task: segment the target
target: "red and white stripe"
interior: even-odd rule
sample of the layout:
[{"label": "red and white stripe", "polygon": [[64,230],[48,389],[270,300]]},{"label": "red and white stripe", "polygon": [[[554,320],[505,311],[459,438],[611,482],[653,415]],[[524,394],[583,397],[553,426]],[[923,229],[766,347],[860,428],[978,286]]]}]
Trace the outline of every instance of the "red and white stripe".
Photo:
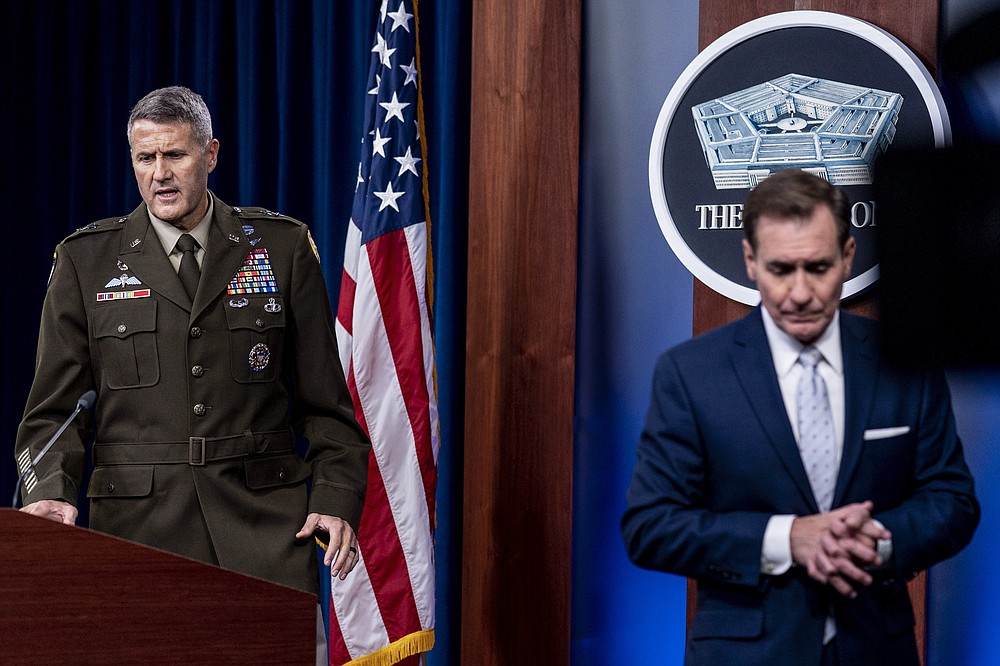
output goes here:
[{"label": "red and white stripe", "polygon": [[433,519],[439,430],[434,377],[434,353],[427,296],[428,225],[418,224],[384,234],[362,245],[360,231],[352,220],[348,234],[337,321],[339,350],[359,422],[372,439],[367,494],[359,532],[360,562],[346,581],[332,580],[330,647],[332,665],[381,654],[362,663],[390,663],[425,650],[433,639],[434,605]]}]

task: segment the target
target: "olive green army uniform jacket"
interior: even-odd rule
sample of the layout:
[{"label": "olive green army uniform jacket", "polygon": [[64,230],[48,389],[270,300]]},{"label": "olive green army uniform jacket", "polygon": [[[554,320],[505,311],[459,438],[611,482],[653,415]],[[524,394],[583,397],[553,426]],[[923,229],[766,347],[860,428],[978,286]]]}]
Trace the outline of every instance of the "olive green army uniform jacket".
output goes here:
[{"label": "olive green army uniform jacket", "polygon": [[[337,350],[334,323],[318,258],[305,224],[261,209],[233,208],[216,199],[198,292],[191,303],[142,205],[125,218],[112,218],[93,223],[60,243],[43,308],[34,381],[16,443],[20,473],[73,410],[80,395],[92,388],[98,395],[93,419],[79,419],[26,476],[24,504],[50,498],[77,504],[84,465],[86,443],[93,432],[93,473],[88,487],[91,528],[314,593],[319,590],[314,541],[294,539],[309,511],[341,517],[357,532],[365,493],[370,445],[357,424]],[[309,441],[304,459],[296,453],[295,433]]]}]

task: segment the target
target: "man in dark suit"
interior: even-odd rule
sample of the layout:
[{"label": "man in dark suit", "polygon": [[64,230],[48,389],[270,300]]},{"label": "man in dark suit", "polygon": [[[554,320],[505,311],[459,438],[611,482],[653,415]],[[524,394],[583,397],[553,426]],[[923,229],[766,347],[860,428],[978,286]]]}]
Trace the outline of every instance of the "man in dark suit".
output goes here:
[{"label": "man in dark suit", "polygon": [[[315,593],[319,588],[313,532],[328,532],[331,541],[325,560],[342,579],[358,562],[356,537],[366,486],[370,445],[357,423],[338,355],[333,320],[315,246],[304,224],[263,209],[229,207],[207,189],[208,174],[215,168],[219,149],[203,99],[184,87],[156,89],[135,105],[127,125],[132,162],[143,203],[128,216],[105,219],[79,230],[59,245],[42,313],[35,377],[15,447],[28,512],[73,525],[84,466],[85,445],[92,429],[94,469],[88,489],[91,528]],[[29,464],[88,389],[98,393],[93,428],[81,424],[66,431],[34,469]],[[304,460],[296,452],[296,433],[309,441]]]},{"label": "man in dark suit", "polygon": [[959,552],[970,540],[979,519],[979,508],[955,427],[947,386],[941,372],[892,369],[880,360],[875,323],[839,310],[841,287],[850,274],[856,245],[849,233],[849,204],[843,193],[820,178],[794,169],[771,176],[750,193],[743,210],[745,266],[761,295],[761,306],[740,320],[668,350],[656,364],[651,405],[639,446],[621,529],[629,556],[637,565],[691,577],[698,583],[697,607],[687,642],[686,664],[917,665],[914,618],[906,583],[915,573]]}]

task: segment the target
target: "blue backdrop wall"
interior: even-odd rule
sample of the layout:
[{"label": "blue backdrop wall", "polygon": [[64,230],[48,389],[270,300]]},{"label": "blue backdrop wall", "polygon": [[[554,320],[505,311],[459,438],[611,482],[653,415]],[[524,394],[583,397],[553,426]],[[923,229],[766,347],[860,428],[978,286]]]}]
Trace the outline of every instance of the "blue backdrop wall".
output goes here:
[{"label": "blue backdrop wall", "polygon": [[681,663],[685,623],[685,583],[682,578],[640,570],[627,561],[618,527],[641,425],[649,399],[653,362],[662,350],[691,336],[693,279],[672,253],[660,232],[650,201],[647,174],[649,144],[660,107],[671,85],[698,50],[698,0],[633,0],[623,3],[584,1],[584,18],[577,337],[576,430],[574,480],[572,663],[580,666]]}]

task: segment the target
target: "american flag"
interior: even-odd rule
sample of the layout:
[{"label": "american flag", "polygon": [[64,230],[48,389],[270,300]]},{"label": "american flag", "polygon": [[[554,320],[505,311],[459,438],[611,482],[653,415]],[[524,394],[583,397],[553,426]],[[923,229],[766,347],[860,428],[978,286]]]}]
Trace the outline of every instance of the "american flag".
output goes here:
[{"label": "american flag", "polygon": [[429,308],[430,243],[420,131],[421,115],[417,61],[416,6],[407,0],[383,0],[371,58],[362,149],[351,221],[348,231],[337,321],[338,342],[358,421],[372,439],[367,495],[358,535],[360,562],[346,581],[331,581],[330,663],[392,664],[430,650],[434,641],[434,583],[433,530],[439,432]]}]

